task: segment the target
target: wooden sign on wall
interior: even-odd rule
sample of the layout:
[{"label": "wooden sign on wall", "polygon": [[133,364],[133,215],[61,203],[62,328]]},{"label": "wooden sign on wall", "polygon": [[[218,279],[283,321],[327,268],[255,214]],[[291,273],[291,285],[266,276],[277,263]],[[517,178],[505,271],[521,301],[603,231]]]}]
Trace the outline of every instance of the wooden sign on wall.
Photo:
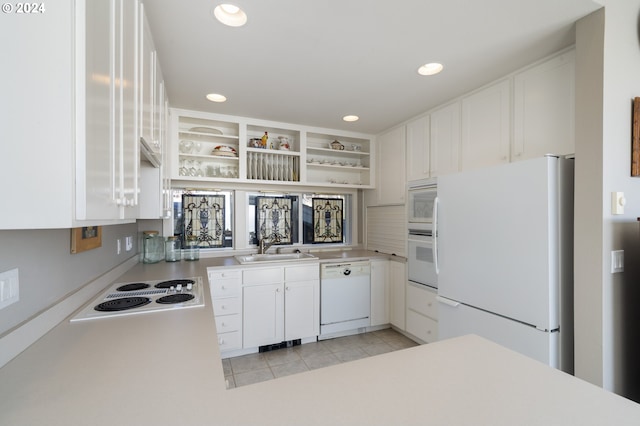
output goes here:
[{"label": "wooden sign on wall", "polygon": [[632,153],[631,176],[640,176],[640,97],[635,97],[633,101],[632,124]]}]

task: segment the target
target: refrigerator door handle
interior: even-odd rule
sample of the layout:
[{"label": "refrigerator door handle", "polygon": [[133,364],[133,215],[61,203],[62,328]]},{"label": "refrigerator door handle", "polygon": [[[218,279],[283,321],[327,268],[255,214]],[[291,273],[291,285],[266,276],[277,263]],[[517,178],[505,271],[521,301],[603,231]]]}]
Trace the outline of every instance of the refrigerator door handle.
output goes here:
[{"label": "refrigerator door handle", "polygon": [[439,275],[438,252],[438,204],[439,200],[437,195],[434,200],[433,211],[433,229],[432,233],[433,245],[433,257],[436,275]]},{"label": "refrigerator door handle", "polygon": [[461,303],[443,297],[438,295],[437,297],[436,295],[436,301],[455,308],[456,306],[457,308],[460,304]]}]

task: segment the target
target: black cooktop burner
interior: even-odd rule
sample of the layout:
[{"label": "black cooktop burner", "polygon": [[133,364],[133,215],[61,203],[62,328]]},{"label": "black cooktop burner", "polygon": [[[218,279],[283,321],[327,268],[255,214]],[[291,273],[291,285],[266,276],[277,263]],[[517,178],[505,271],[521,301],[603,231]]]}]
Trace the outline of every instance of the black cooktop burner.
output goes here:
[{"label": "black cooktop burner", "polygon": [[145,283],[129,283],[131,284],[126,284],[119,287],[115,290],[124,292],[129,291],[133,291],[145,289],[149,287],[150,287],[150,285]]},{"label": "black cooktop burner", "polygon": [[176,286],[180,284],[184,286],[188,284],[194,284],[195,282],[194,280],[188,279],[176,279],[174,280],[170,280],[161,282],[155,285],[155,288],[163,289],[164,288],[169,288],[172,286]]},{"label": "black cooktop burner", "polygon": [[151,299],[143,297],[125,297],[111,300],[101,303],[93,308],[96,310],[104,312],[121,311],[135,308],[146,305],[151,302]]},{"label": "black cooktop burner", "polygon": [[166,304],[172,304],[185,302],[190,300],[194,298],[194,294],[184,293],[176,293],[178,294],[173,294],[161,297],[156,300],[157,303]]}]

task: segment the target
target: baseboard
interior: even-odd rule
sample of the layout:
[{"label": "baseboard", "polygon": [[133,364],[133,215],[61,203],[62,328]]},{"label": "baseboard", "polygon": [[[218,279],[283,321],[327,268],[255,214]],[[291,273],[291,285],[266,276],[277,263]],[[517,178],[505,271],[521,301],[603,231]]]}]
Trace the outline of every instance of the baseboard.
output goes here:
[{"label": "baseboard", "polygon": [[6,364],[51,330],[99,292],[139,262],[138,256],[134,256],[96,279],[90,282],[69,296],[8,333],[0,339],[0,368]]}]

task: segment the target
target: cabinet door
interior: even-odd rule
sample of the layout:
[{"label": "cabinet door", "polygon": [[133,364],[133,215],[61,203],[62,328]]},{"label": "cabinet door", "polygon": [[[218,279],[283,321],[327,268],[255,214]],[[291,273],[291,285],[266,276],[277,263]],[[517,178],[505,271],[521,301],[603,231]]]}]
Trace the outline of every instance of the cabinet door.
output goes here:
[{"label": "cabinet door", "polygon": [[140,137],[145,140],[148,145],[153,148],[153,127],[155,99],[154,98],[155,78],[156,72],[155,68],[156,64],[156,52],[153,43],[151,32],[144,12],[143,7],[140,19],[143,26],[141,34],[140,74]]},{"label": "cabinet door", "polygon": [[406,165],[407,163],[406,175],[408,181],[422,179],[430,177],[430,116],[425,116],[409,122],[406,126],[406,145],[407,149],[406,156]]},{"label": "cabinet door", "polygon": [[461,151],[461,170],[467,170],[509,162],[510,100],[509,79],[497,84],[470,95],[462,100],[462,128]]},{"label": "cabinet door", "polygon": [[460,103],[456,102],[435,111],[430,114],[430,155],[431,165],[430,163],[431,176],[436,176],[459,171],[460,122]]},{"label": "cabinet door", "polygon": [[371,287],[371,315],[370,313],[371,326],[375,326],[390,323],[389,308],[389,261],[385,259],[381,260],[371,260],[371,275],[370,279]]},{"label": "cabinet door", "polygon": [[378,151],[377,156],[378,161],[377,170],[377,184],[376,188],[378,204],[400,204],[404,203],[405,195],[405,174],[401,172],[405,167],[405,126],[400,126],[382,135],[377,138],[377,147]]},{"label": "cabinet door", "polygon": [[513,161],[541,156],[548,153],[557,154],[569,154],[575,152],[575,136],[574,132],[575,114],[575,51],[572,50],[514,76],[514,124]]},{"label": "cabinet door", "polygon": [[406,281],[405,264],[400,262],[390,261],[389,266],[390,294],[390,320],[391,324],[402,330],[405,330],[405,289]]},{"label": "cabinet door", "polygon": [[[76,121],[78,126],[76,146],[76,220],[105,219],[118,219],[120,214],[120,208],[117,201],[120,196],[119,189],[119,157],[116,151],[119,124],[114,128],[117,116],[115,107],[116,95],[120,98],[115,85],[116,77],[114,71],[119,63],[112,63],[114,59],[113,54],[121,39],[116,36],[116,20],[112,19],[116,12],[116,3],[109,0],[86,1],[84,46],[79,48],[78,57],[82,71],[78,73],[78,91],[86,96],[79,101]],[[84,63],[81,62],[81,56],[85,57]],[[92,76],[101,76],[101,78],[92,78]]]},{"label": "cabinet door", "polygon": [[119,120],[120,124],[119,139],[116,150],[119,154],[120,178],[119,186],[120,194],[120,203],[124,206],[121,218],[126,219],[136,219],[138,210],[138,180],[139,158],[138,111],[138,77],[137,72],[138,56],[138,20],[139,2],[130,0],[120,0],[121,4],[120,25],[121,31],[120,48],[121,74],[117,86],[120,93],[119,112]]},{"label": "cabinet door", "polygon": [[276,284],[249,286],[243,288],[243,348],[251,348],[280,342],[284,340],[284,310],[283,283]]},{"label": "cabinet door", "polygon": [[320,320],[319,313],[320,299],[319,301],[320,293],[319,280],[308,280],[310,281],[292,282],[285,283],[285,340],[290,340],[315,336],[319,335],[319,326]]}]

